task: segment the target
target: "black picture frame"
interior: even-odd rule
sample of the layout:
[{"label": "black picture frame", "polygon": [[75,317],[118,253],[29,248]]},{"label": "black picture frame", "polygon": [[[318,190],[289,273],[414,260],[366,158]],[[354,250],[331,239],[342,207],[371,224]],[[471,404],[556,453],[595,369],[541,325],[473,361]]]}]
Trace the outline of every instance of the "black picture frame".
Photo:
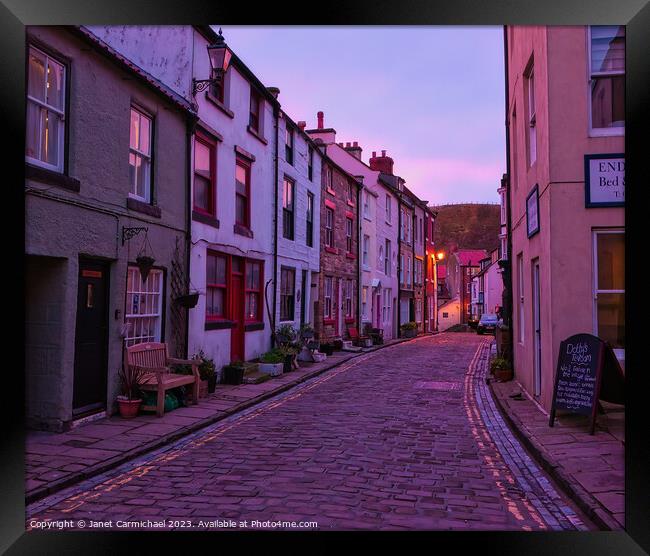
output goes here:
[{"label": "black picture frame", "polygon": [[[530,238],[532,237],[540,231],[539,204],[539,188],[537,183],[529,193],[526,198],[526,223],[527,237]],[[535,201],[536,224],[535,228],[531,229],[530,222],[530,213],[529,208],[530,204],[530,200],[534,195]]]},{"label": "black picture frame", "polygon": [[584,177],[585,199],[585,207],[588,208],[625,207],[625,201],[617,202],[599,202],[591,200],[591,185],[590,172],[591,174],[590,164],[591,160],[621,158],[625,161],[625,153],[602,153],[600,154],[592,154],[584,155]]}]

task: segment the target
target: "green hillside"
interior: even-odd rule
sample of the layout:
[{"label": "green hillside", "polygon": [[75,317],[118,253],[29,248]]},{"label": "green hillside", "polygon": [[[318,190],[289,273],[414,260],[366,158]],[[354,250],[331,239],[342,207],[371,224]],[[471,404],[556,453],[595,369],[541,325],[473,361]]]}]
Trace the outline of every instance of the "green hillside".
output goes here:
[{"label": "green hillside", "polygon": [[435,224],[434,237],[436,248],[448,253],[450,248],[455,244],[458,248],[473,249],[485,249],[489,251],[494,249],[499,245],[500,209],[499,204],[452,204],[433,207],[438,213]]}]

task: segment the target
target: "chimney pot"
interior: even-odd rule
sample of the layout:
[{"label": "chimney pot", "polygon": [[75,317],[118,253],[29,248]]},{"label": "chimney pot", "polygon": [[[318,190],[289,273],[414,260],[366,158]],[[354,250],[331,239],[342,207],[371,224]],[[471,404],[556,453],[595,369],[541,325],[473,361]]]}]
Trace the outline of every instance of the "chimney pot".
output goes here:
[{"label": "chimney pot", "polygon": [[351,143],[349,142],[347,142],[346,145],[347,148],[351,147]]},{"label": "chimney pot", "polygon": [[372,157],[375,158],[376,156],[376,151],[373,151],[372,153]]},{"label": "chimney pot", "polygon": [[385,157],[386,155],[386,150],[382,150],[382,157]]},{"label": "chimney pot", "polygon": [[300,130],[304,130],[306,126],[306,122],[304,121],[298,121],[297,124]]},{"label": "chimney pot", "polygon": [[354,147],[358,147],[358,142],[356,141],[354,141],[353,144]]},{"label": "chimney pot", "polygon": [[323,129],[324,127],[324,113],[321,111],[320,110],[317,114],[318,122],[318,129]]}]

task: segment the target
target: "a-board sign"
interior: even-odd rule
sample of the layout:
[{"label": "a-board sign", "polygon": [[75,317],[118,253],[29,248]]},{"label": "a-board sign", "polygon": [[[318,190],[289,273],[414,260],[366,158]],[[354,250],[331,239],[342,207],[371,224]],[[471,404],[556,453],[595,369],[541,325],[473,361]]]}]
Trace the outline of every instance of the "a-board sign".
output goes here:
[{"label": "a-board sign", "polygon": [[590,434],[594,433],[598,400],[602,399],[601,390],[605,368],[607,380],[608,401],[615,403],[624,403],[624,377],[611,348],[601,339],[590,334],[576,334],[561,342],[559,351],[549,425],[553,426],[556,409],[592,416]]}]

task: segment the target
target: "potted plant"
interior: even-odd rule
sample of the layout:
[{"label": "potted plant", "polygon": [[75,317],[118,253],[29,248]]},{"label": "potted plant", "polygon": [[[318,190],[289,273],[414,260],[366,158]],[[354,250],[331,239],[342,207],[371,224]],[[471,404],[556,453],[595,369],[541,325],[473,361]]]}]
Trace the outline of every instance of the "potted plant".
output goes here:
[{"label": "potted plant", "polygon": [[416,337],[417,333],[417,323],[413,321],[406,323],[402,324],[400,328],[402,335],[402,337],[407,338],[411,338]]},{"label": "potted plant", "polygon": [[284,363],[284,355],[276,349],[275,349],[263,354],[260,358],[259,371],[265,373],[269,374],[272,376],[278,376],[282,374]]},{"label": "potted plant", "polygon": [[507,381],[512,380],[513,376],[513,371],[511,367],[510,362],[505,358],[501,356],[496,356],[491,360],[490,367],[492,373],[498,381]]},{"label": "potted plant", "polygon": [[314,330],[312,326],[308,324],[303,324],[300,328],[300,335],[301,339],[305,340],[309,340],[313,339],[315,334]]},{"label": "potted plant", "polygon": [[377,328],[371,328],[370,335],[372,339],[373,344],[376,345],[382,345],[383,343],[383,329]]},{"label": "potted plant", "polygon": [[277,328],[275,335],[276,340],[279,345],[284,345],[289,344],[295,341],[296,337],[296,332],[292,325],[288,324],[284,324]]},{"label": "potted plant", "polygon": [[323,343],[320,343],[319,351],[323,352],[326,356],[330,356],[332,355],[334,351],[334,347],[331,343],[327,342]]},{"label": "potted plant", "polygon": [[140,387],[147,372],[144,367],[131,365],[121,367],[118,373],[121,385],[121,390],[122,394],[117,396],[117,400],[120,414],[122,418],[132,418],[137,415],[142,401]]},{"label": "potted plant", "polygon": [[277,349],[279,353],[283,356],[283,372],[288,372],[292,371],[294,366],[294,362],[300,350],[294,345],[290,344],[286,344],[278,347]]},{"label": "potted plant", "polygon": [[199,292],[192,292],[187,294],[179,296],[174,300],[177,304],[185,308],[193,308],[197,305],[199,297]]},{"label": "potted plant", "polygon": [[155,260],[153,257],[146,255],[139,255],[136,259],[136,263],[140,271],[143,283],[147,278],[150,271],[154,264]]},{"label": "potted plant", "polygon": [[234,361],[229,364],[223,367],[223,383],[231,385],[238,385],[243,383],[244,370],[245,370],[243,362],[239,361]]},{"label": "potted plant", "polygon": [[198,367],[200,377],[202,382],[206,382],[205,388],[207,393],[214,393],[216,386],[216,366],[213,359],[207,357],[201,349],[197,357],[202,361]]}]

